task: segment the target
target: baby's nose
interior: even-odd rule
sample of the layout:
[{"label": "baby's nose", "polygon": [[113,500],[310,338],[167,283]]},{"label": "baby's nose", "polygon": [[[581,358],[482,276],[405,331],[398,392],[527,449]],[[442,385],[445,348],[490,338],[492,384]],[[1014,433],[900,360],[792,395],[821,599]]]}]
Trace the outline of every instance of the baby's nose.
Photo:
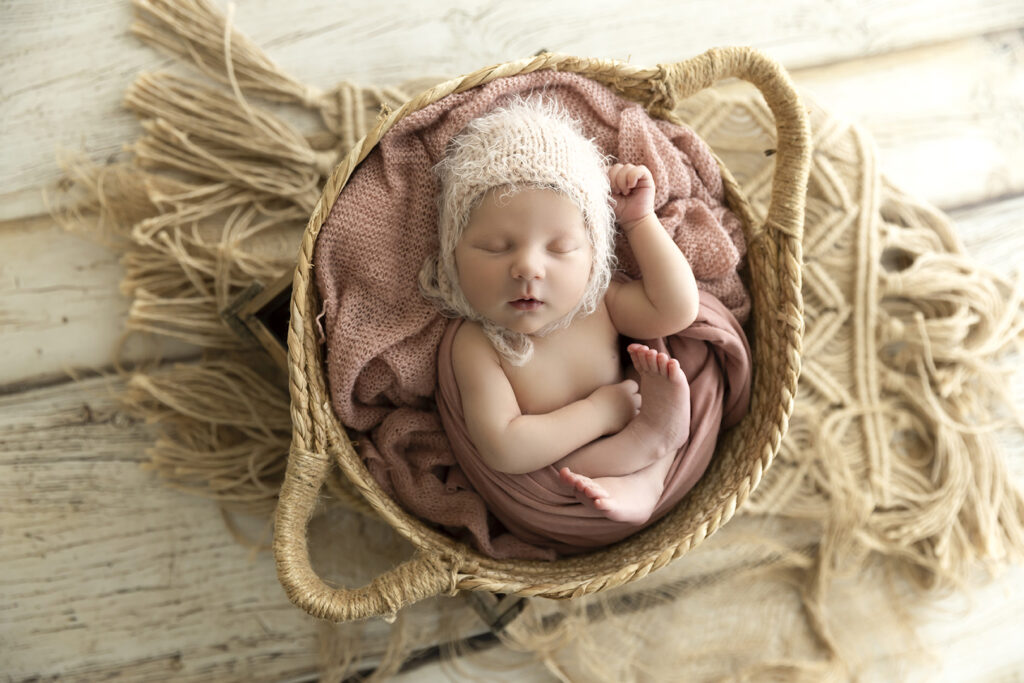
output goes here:
[{"label": "baby's nose", "polygon": [[524,250],[518,254],[512,266],[511,271],[512,277],[516,279],[537,279],[543,277],[544,273],[542,258],[535,250]]}]

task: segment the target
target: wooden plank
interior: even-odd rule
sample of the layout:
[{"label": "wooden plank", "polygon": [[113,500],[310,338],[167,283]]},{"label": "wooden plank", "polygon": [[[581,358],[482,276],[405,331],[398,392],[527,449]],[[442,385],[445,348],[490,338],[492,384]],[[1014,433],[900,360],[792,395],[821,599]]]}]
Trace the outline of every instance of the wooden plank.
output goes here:
[{"label": "wooden plank", "polygon": [[93,242],[64,232],[46,215],[41,218],[0,223],[0,329],[0,362],[0,392],[11,391],[16,384],[27,381],[44,382],[67,376],[85,368],[108,367],[118,360],[124,363],[156,358],[178,359],[195,355],[198,351],[192,346],[172,340],[132,335],[118,356],[118,343],[130,302],[117,289],[123,273],[117,254]]},{"label": "wooden plank", "polygon": [[[631,61],[642,66],[677,61],[718,45],[749,45],[769,51],[791,68],[819,65],[1017,27],[1024,25],[1024,8],[1011,0],[986,0],[982,2],[901,0],[878,4],[844,3],[824,7],[812,0],[784,0],[756,7],[739,0],[700,0],[684,3],[659,2],[637,3],[626,10],[615,0],[593,0],[584,7],[574,2],[497,4],[474,0],[457,0],[427,5],[410,0],[392,1],[356,15],[341,17],[330,0],[312,0],[297,13],[292,6],[269,3],[247,4],[236,12],[237,25],[272,54],[281,67],[307,81],[327,85],[343,77],[360,82],[390,84],[425,74],[456,75],[488,65],[530,56],[540,50]],[[330,53],[331,60],[310,61],[308,55]]]},{"label": "wooden plank", "polygon": [[[112,396],[121,389],[121,380],[108,377],[61,385],[0,397],[0,535],[3,547],[3,567],[0,577],[0,649],[3,673],[16,680],[64,676],[81,681],[104,680],[114,675],[182,680],[279,680],[315,673],[320,624],[289,603],[278,582],[269,551],[254,555],[230,535],[214,503],[168,489],[154,475],[138,467],[151,438],[149,430],[122,411]],[[331,535],[312,538],[330,539],[316,549],[322,572],[344,585],[360,585],[408,555],[411,550],[386,525],[351,514],[335,513],[331,520]],[[375,619],[352,628],[353,646],[372,664],[386,646],[389,626]],[[437,639],[438,601],[429,601],[408,612],[411,643],[429,645]],[[269,529],[257,518],[243,518],[243,527],[256,539],[269,542]],[[346,561],[356,551],[361,559],[357,567]]]},{"label": "wooden plank", "polygon": [[922,640],[933,656],[922,663],[922,667],[937,669],[942,676],[928,679],[956,683],[967,681],[1019,681],[1024,673],[1024,656],[1019,647],[1024,638],[1024,566],[1018,565],[1004,570],[994,581],[978,580],[969,591],[937,599],[914,610],[915,616],[924,622],[919,632]]},{"label": "wooden plank", "polygon": [[1024,197],[1016,197],[1005,200],[951,211],[950,216],[965,247],[975,258],[1005,277],[1018,273],[1024,278],[1021,256],[1024,252]]},{"label": "wooden plank", "polygon": [[[325,88],[343,79],[368,84],[394,84],[423,75],[452,76],[490,64],[528,56],[541,49],[630,60],[645,65],[679,60],[719,44],[749,44],[766,50],[792,68],[807,67],[1024,26],[1024,5],[1014,0],[904,0],[879,4],[844,3],[823,9],[815,0],[788,0],[759,7],[756,12],[741,0],[646,4],[623,12],[621,3],[605,0],[588,3],[584,12],[576,3],[485,4],[477,0],[453,0],[441,6],[402,0],[345,13],[329,0],[307,0],[300,4],[250,0],[238,8],[234,22],[294,77]],[[49,0],[6,6],[0,34],[0,81],[5,101],[0,143],[5,152],[0,161],[0,220],[43,214],[39,189],[53,184],[58,176],[54,158],[58,148],[81,150],[97,162],[118,156],[124,143],[138,136],[139,124],[120,104],[125,89],[137,72],[167,67],[170,61],[129,35],[132,13],[126,0],[100,0],[84,6],[71,0]],[[296,123],[312,119],[296,116]]]},{"label": "wooden plank", "polygon": [[796,71],[793,78],[832,113],[860,123],[873,134],[878,150],[878,165],[884,174],[909,193],[947,209],[1024,193],[1024,100],[1024,33],[1014,31],[855,61],[826,68]]}]

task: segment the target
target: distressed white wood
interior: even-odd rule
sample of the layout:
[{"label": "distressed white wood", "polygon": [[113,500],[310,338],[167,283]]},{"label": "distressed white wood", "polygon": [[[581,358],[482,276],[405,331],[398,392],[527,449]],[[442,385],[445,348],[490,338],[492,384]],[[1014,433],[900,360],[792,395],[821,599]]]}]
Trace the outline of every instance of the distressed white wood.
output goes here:
[{"label": "distressed white wood", "polygon": [[1006,200],[956,210],[950,213],[965,247],[972,255],[987,266],[996,270],[1005,277],[1019,272],[1024,278],[1024,262],[1021,258],[1024,253],[1024,196],[1017,196]]},{"label": "distressed white wood", "polygon": [[[240,680],[279,680],[316,672],[320,623],[291,605],[278,583],[270,552],[255,554],[231,537],[214,503],[164,487],[153,473],[140,468],[153,435],[148,428],[123,412],[114,399],[123,386],[121,380],[109,377],[50,386],[0,397],[0,535],[3,551],[0,581],[0,672],[15,679],[61,676],[84,681],[106,679],[110,674],[180,680],[209,680],[235,676]],[[332,516],[331,548],[314,548],[322,572],[341,584],[360,585],[409,554],[410,550],[386,525],[349,514]],[[437,601],[428,601],[409,611],[411,642],[426,646],[436,641]],[[389,627],[378,619],[354,628],[356,648],[372,663],[386,645]],[[257,541],[269,543],[269,529],[242,517],[243,529]],[[344,562],[354,552],[360,553],[360,563]]]},{"label": "distressed white wood", "polygon": [[[0,672],[12,678],[228,680],[313,680],[316,675],[317,626],[283,597],[267,552],[252,558],[227,532],[213,504],[165,488],[140,467],[150,436],[113,404],[119,381],[99,378],[80,384],[61,383],[65,369],[109,365],[127,304],[116,290],[121,271],[112,252],[60,232],[44,214],[41,191],[57,179],[57,147],[83,148],[95,161],[110,158],[139,133],[136,121],[119,105],[124,89],[138,70],[162,68],[170,62],[127,34],[132,12],[124,0],[16,0],[0,4],[0,286],[0,455]],[[235,11],[235,22],[297,79],[324,86],[346,77],[363,83],[394,83],[420,75],[450,75],[546,49],[651,64],[685,57],[717,44],[755,44],[795,69],[795,79],[833,111],[862,122],[877,138],[883,170],[902,187],[953,212],[966,245],[981,261],[1008,275],[1024,245],[1024,84],[1024,5],[1017,0],[865,3],[789,0],[756,7],[739,0],[647,3],[638,8],[604,0],[587,3],[493,3],[459,0],[441,6],[405,0],[352,9],[327,0],[243,0]],[[861,663],[866,680],[1012,681],[1024,675],[1023,571],[1018,569],[976,592],[972,603],[954,596],[926,613],[921,643],[934,651],[934,661],[895,665],[909,653],[895,642],[872,643]],[[396,560],[389,533],[358,526],[348,538],[361,539],[359,571],[343,563],[323,568],[344,584],[361,583]],[[881,599],[866,576],[832,607],[854,620]],[[417,642],[434,642],[437,606],[428,604],[409,612]],[[359,641],[370,659],[384,647],[386,627],[371,621]],[[1024,438],[1008,434],[1009,464],[1024,483]],[[400,677],[400,681],[449,680],[435,665]],[[536,664],[505,680],[551,680]],[[152,358],[153,349],[138,348],[128,358]],[[188,354],[187,347],[162,346],[164,354]],[[1016,383],[1019,405],[1024,405],[1024,381]]]},{"label": "distressed white wood", "polygon": [[[616,1],[500,3],[460,0],[440,4],[404,0],[357,8],[325,0],[281,3],[270,0],[250,0],[238,4],[234,23],[298,80],[325,88],[346,79],[369,84],[393,84],[424,75],[453,76],[489,64],[526,57],[542,49],[622,59],[646,66],[686,58],[715,45],[748,44],[763,48],[791,68],[826,64],[1024,25],[1024,4],[1013,0],[966,0],[820,3],[813,0],[790,0],[753,6],[743,0],[639,3],[627,7]],[[167,67],[170,60],[144,46],[127,32],[133,16],[127,0],[99,0],[85,4],[71,0],[16,1],[5,3],[0,28],[0,81],[3,123],[0,134],[0,220],[44,213],[38,190],[58,178],[54,158],[58,149],[81,150],[98,162],[119,155],[123,144],[138,135],[138,123],[120,104],[123,92],[137,72]],[[970,73],[972,79],[987,73],[985,68]]]},{"label": "distressed white wood", "polygon": [[123,324],[130,302],[118,289],[123,272],[116,254],[90,240],[65,233],[48,217],[0,223],[0,340],[0,387],[8,387],[25,381],[36,382],[64,378],[87,369],[108,367],[119,361],[123,363],[156,358],[175,359],[196,355],[196,348],[173,340],[133,335],[119,348]]},{"label": "distressed white wood", "polygon": [[888,177],[912,195],[927,199],[944,210],[1024,192],[1024,55],[1024,35],[1019,30],[864,59],[830,67],[796,72],[795,80],[830,110],[864,125],[872,134],[879,150],[878,163]]}]

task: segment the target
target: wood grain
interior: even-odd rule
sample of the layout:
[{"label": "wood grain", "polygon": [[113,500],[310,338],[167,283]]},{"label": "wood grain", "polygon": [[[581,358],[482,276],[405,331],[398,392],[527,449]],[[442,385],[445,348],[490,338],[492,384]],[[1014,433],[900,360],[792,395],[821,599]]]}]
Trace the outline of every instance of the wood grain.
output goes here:
[{"label": "wood grain", "polygon": [[111,367],[115,362],[130,363],[153,358],[178,359],[196,355],[196,348],[171,340],[134,335],[122,349],[118,346],[130,301],[119,292],[122,271],[117,254],[85,238],[65,233],[48,216],[0,223],[0,338],[4,342],[3,362],[0,366],[0,392],[11,392],[27,384],[47,383],[61,378],[66,379],[85,369]]},{"label": "wood grain", "polygon": [[[42,196],[60,177],[54,159],[59,148],[79,149],[102,164],[139,133],[138,124],[119,102],[136,72],[173,66],[127,33],[133,14],[126,0],[5,2],[0,9],[0,357],[0,672],[12,680],[66,678],[72,680],[315,680],[320,626],[286,601],[267,552],[253,554],[234,540],[213,503],[167,489],[141,466],[152,434],[120,409],[115,399],[123,381],[112,376],[65,382],[76,369],[111,366],[128,302],[116,291],[121,272],[115,253],[60,231],[47,216]],[[719,44],[754,44],[790,66],[799,85],[833,111],[861,122],[877,140],[881,167],[899,186],[952,212],[965,245],[979,260],[1006,276],[1017,270],[1024,243],[1024,4],[1016,0],[896,0],[884,3],[784,1],[756,7],[739,0],[647,3],[624,11],[622,2],[505,3],[452,0],[440,6],[402,0],[350,11],[329,0],[245,0],[235,11],[235,23],[295,78],[325,87],[344,78],[367,84],[393,84],[418,76],[448,76],[546,49],[651,64],[679,59]],[[935,659],[905,663],[900,643],[865,643],[859,670],[867,680],[1016,680],[1024,671],[1022,570],[1015,570],[966,599],[958,595],[920,608],[928,624],[920,637]],[[316,565],[335,582],[357,586],[410,552],[389,528],[371,520],[337,513],[328,521],[332,541],[314,545]],[[410,637],[424,645],[436,642],[442,609],[474,622],[461,602],[442,599],[409,610]],[[835,609],[854,629],[880,599],[867,576],[837,590]],[[372,663],[386,647],[389,628],[378,620],[352,630],[353,645]],[[129,346],[121,360],[190,356],[193,349],[164,342]],[[728,553],[716,555],[720,534],[694,554],[685,571],[714,573]],[[1024,484],[1024,437],[1007,432],[1008,465]],[[400,680],[447,680],[437,666],[402,676]],[[551,680],[536,663],[507,680]],[[736,595],[735,622],[742,627],[742,587],[723,584],[722,593]],[[249,536],[267,540],[259,519],[241,519]],[[501,656],[522,664],[530,658],[501,650]],[[1024,381],[1016,382],[1017,405],[1024,405]],[[309,125],[309,116],[292,112],[296,125]]]},{"label": "wood grain", "polygon": [[[214,503],[166,488],[154,475],[140,467],[153,434],[119,407],[114,396],[122,390],[121,379],[107,377],[46,387],[0,398],[0,536],[3,548],[3,571],[0,575],[0,672],[17,679],[60,675],[79,680],[101,680],[116,672],[131,679],[174,675],[175,680],[206,680],[235,675],[247,680],[278,680],[315,672],[320,624],[290,604],[278,583],[270,552],[253,553],[233,539]],[[330,520],[331,547],[321,546],[314,555],[319,569],[333,581],[357,586],[408,555],[410,549],[384,524],[352,514],[333,513]],[[370,666],[386,647],[389,627],[379,620],[354,627],[355,644]],[[412,643],[434,644],[439,609],[436,601],[423,603],[408,613]],[[269,531],[258,518],[241,518],[242,526],[254,540],[269,543]],[[349,561],[355,551],[361,556],[358,564]]]},{"label": "wood grain", "polygon": [[1024,193],[1024,89],[1024,32],[1012,31],[849,62],[832,68],[798,71],[794,79],[831,111],[862,124],[872,135],[878,148],[878,162],[885,175],[912,195],[926,199],[946,210]]},{"label": "wood grain", "polygon": [[[827,64],[1024,26],[1024,4],[1013,0],[957,1],[902,0],[898,2],[826,4],[810,0],[790,0],[762,5],[755,11],[743,0],[647,3],[625,11],[621,2],[501,3],[461,0],[439,6],[407,0],[376,5],[372,11],[346,12],[328,0],[306,0],[300,4],[250,0],[235,10],[235,25],[260,45],[286,71],[302,81],[326,87],[344,79],[367,84],[394,84],[424,75],[449,77],[491,64],[529,56],[541,49],[622,59],[649,65],[686,58],[718,44],[749,44],[764,49],[792,69]],[[139,135],[139,124],[119,103],[135,73],[169,67],[169,59],[141,44],[127,32],[133,18],[127,0],[98,0],[85,4],[71,0],[47,0],[6,5],[0,31],[0,68],[4,124],[0,130],[0,220],[43,214],[38,189],[52,184],[58,178],[54,158],[58,149],[80,150],[98,162],[120,155],[123,144]],[[971,80],[988,73],[984,68],[971,72]]]}]

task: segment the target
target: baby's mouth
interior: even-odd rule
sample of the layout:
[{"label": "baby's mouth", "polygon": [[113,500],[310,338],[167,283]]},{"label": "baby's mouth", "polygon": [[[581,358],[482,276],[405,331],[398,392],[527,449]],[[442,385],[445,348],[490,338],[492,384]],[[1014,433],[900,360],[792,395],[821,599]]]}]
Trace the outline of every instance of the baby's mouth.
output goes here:
[{"label": "baby's mouth", "polygon": [[510,305],[517,310],[522,311],[531,311],[540,308],[544,302],[532,297],[521,297],[509,302]]}]

